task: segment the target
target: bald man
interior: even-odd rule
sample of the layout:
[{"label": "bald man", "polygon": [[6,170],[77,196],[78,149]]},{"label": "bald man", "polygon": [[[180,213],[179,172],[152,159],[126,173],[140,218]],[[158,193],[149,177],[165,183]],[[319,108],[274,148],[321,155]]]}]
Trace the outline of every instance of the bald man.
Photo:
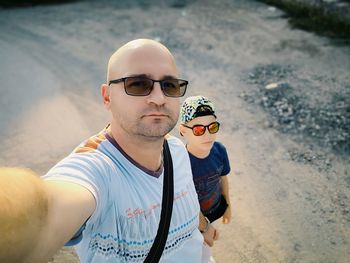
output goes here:
[{"label": "bald man", "polygon": [[40,238],[26,255],[23,262],[46,262],[48,257],[64,245],[76,245],[76,250],[81,262],[143,262],[151,248],[158,229],[161,214],[164,169],[162,152],[164,140],[168,141],[173,163],[174,185],[174,198],[172,215],[166,243],[160,262],[201,262],[203,239],[202,232],[208,245],[212,245],[216,232],[199,213],[199,206],[193,182],[188,154],[184,146],[177,138],[167,135],[176,124],[179,114],[179,98],[185,94],[188,81],[179,79],[174,58],[168,49],[158,42],[146,39],[139,39],[127,43],[112,55],[108,64],[107,83],[100,86],[104,105],[110,114],[110,123],[98,134],[83,142],[68,156],[51,169],[43,178],[43,183],[34,186],[45,196],[43,200],[47,200],[46,219],[42,219],[42,228],[37,231]]}]

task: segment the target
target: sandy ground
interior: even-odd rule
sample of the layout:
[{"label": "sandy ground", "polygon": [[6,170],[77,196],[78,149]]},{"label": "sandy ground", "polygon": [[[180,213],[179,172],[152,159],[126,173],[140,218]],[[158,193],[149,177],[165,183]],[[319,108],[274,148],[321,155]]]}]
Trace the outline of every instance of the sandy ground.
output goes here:
[{"label": "sandy ground", "polygon": [[[316,134],[326,126],[347,141],[346,133],[337,126],[337,122],[316,128],[313,136],[305,136],[293,125],[288,128],[270,109],[281,104],[263,107],[269,99],[265,86],[271,82],[288,84],[288,90],[312,112],[325,105],[339,105],[332,100],[337,93],[349,106],[350,47],[343,43],[298,30],[291,30],[282,12],[263,4],[245,0],[195,1],[151,1],[141,1],[87,1],[64,5],[5,10],[0,10],[0,136],[0,165],[29,167],[41,174],[66,155],[82,140],[100,130],[107,121],[107,114],[100,103],[99,86],[105,79],[107,60],[114,50],[126,41],[142,37],[158,39],[167,45],[175,55],[182,77],[190,81],[189,95],[203,94],[213,99],[217,106],[222,129],[217,138],[227,146],[232,166],[230,178],[230,191],[233,207],[233,221],[227,226],[217,223],[222,236],[212,249],[218,263],[279,262],[350,262],[350,196],[349,151],[334,151],[329,143],[324,143]],[[72,249],[62,249],[50,262],[79,262]],[[333,142],[326,133],[324,142]],[[329,111],[329,115],[341,105]],[[287,113],[282,109],[282,118]]]}]

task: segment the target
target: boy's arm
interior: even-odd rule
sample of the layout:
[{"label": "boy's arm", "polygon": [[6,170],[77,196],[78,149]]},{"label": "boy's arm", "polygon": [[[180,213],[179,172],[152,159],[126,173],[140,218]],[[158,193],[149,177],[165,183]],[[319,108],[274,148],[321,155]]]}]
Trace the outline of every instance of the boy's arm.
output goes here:
[{"label": "boy's arm", "polygon": [[209,246],[213,246],[215,239],[216,241],[219,237],[219,235],[218,230],[215,229],[205,217],[202,213],[203,212],[200,212],[199,217],[199,229],[202,234],[204,238],[204,240]]},{"label": "boy's arm", "polygon": [[6,262],[9,258],[15,262],[47,262],[47,258],[51,256],[67,242],[94,211],[96,205],[93,195],[86,189],[81,186],[72,183],[58,182],[51,181],[47,182],[43,181],[31,171],[17,168],[0,168],[0,231],[1,235],[0,242],[0,262]]},{"label": "boy's arm", "polygon": [[230,206],[229,188],[228,176],[226,175],[224,176],[219,177],[221,178],[222,194],[225,198],[228,205]]},{"label": "boy's arm", "polygon": [[223,222],[224,224],[228,224],[230,222],[231,218],[231,205],[229,193],[229,186],[228,177],[227,175],[219,177],[221,178],[222,194],[226,200],[228,206],[223,216]]}]

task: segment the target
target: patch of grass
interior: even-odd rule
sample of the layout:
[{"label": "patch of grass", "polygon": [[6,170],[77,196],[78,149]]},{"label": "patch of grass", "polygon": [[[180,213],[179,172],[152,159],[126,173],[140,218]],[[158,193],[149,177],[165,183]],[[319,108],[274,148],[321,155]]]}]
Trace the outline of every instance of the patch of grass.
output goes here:
[{"label": "patch of grass", "polygon": [[327,10],[326,8],[322,8],[318,6],[314,6],[296,1],[267,0],[257,0],[279,8],[285,11],[289,16],[289,22],[293,27],[298,28],[305,30],[314,32],[320,35],[336,38],[350,39],[350,22],[346,20],[334,10]]}]

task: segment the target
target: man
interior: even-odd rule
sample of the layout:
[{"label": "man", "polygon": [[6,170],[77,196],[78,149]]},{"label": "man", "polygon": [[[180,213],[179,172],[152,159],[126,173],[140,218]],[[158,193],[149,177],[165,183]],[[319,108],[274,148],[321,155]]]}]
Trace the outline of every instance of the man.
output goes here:
[{"label": "man", "polygon": [[81,144],[67,157],[50,170],[44,177],[43,192],[47,193],[48,206],[46,223],[38,233],[41,237],[26,257],[26,262],[43,262],[51,255],[66,243],[77,244],[77,251],[81,262],[143,262],[151,247],[158,228],[162,202],[163,168],[162,149],[165,136],[168,142],[173,161],[174,181],[174,199],[172,216],[167,241],[160,262],[201,262],[203,238],[199,230],[203,231],[205,240],[210,246],[216,238],[214,229],[201,217],[198,230],[199,207],[192,179],[190,164],[185,147],[178,139],[166,135],[176,124],[179,113],[179,99],[186,91],[187,81],[179,79],[174,58],[168,49],[156,41],[144,39],[138,39],[125,44],[111,56],[108,66],[107,83],[101,86],[103,102],[111,117],[110,124],[102,131]]}]

